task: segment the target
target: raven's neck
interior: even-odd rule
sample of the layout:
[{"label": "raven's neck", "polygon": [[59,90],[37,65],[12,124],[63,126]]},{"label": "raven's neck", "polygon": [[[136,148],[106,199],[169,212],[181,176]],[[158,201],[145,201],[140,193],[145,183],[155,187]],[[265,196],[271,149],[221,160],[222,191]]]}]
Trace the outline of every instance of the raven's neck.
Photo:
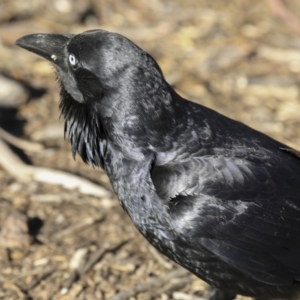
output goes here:
[{"label": "raven's neck", "polygon": [[71,141],[73,157],[78,153],[85,162],[95,166],[99,166],[105,169],[106,160],[111,161],[109,152],[114,151],[118,152],[125,158],[134,161],[141,161],[150,155],[156,152],[168,152],[174,145],[174,137],[179,135],[178,131],[183,130],[182,126],[185,124],[186,112],[182,103],[183,99],[175,93],[173,89],[163,80],[163,86],[154,90],[153,85],[144,86],[142,91],[136,93],[137,88],[133,89],[134,92],[127,91],[127,95],[122,89],[117,93],[110,93],[109,97],[82,103],[78,102],[61,86],[61,101],[60,108],[65,121],[65,136]]},{"label": "raven's neck", "polygon": [[80,103],[74,100],[66,91],[62,86],[61,89],[61,100],[60,105],[61,113],[65,121],[65,127],[64,131],[65,137],[69,139],[71,143],[73,158],[78,153],[84,162],[94,166],[98,166],[104,169],[104,160],[106,145],[106,138],[99,117],[95,112],[91,111],[85,103]]}]

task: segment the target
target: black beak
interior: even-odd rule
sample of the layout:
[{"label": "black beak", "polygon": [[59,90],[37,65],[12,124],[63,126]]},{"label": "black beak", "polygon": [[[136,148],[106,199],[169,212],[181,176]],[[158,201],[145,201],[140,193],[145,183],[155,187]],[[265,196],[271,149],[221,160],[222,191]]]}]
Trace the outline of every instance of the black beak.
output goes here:
[{"label": "black beak", "polygon": [[16,41],[16,45],[17,45],[36,54],[37,54],[50,61],[57,64],[57,62],[61,59],[64,52],[65,47],[66,47],[70,40],[74,35],[68,34],[63,35],[61,34],[31,34],[20,38]]},{"label": "black beak", "polygon": [[67,47],[74,35],[70,34],[31,34],[18,39],[16,42],[17,45],[42,57],[53,63],[62,84],[67,92],[78,102],[82,103],[84,102],[84,98],[82,94],[78,89],[76,79],[69,70],[70,68],[68,62],[68,51]]}]

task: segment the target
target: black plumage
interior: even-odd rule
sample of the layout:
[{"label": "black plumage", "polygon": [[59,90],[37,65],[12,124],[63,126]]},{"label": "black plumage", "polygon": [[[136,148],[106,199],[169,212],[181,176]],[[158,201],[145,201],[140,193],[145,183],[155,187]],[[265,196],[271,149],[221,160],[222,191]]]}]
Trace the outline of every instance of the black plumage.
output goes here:
[{"label": "black plumage", "polygon": [[212,294],[211,299],[233,299],[237,293],[261,299],[297,299],[300,288],[300,166],[299,153],[263,134],[207,108],[182,98],[166,82],[159,67],[153,58],[133,43],[121,35],[100,30],[94,30],[75,35],[35,34],[23,37],[17,41],[18,45],[42,56],[52,62],[57,71],[61,86],[61,109],[65,122],[65,133],[71,142],[73,155],[79,154],[86,163],[104,168],[108,175],[121,204],[142,234],[158,249],[164,254],[221,291]]}]

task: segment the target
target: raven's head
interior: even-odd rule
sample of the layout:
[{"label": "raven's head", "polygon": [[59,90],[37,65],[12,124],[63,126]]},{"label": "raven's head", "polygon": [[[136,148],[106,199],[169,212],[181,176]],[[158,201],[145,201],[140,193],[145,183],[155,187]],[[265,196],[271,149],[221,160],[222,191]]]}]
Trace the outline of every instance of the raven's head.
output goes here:
[{"label": "raven's head", "polygon": [[[65,131],[72,143],[73,155],[78,152],[85,161],[97,165],[104,165],[98,160],[101,160],[99,141],[107,138],[112,140],[116,143],[122,144],[124,140],[140,143],[140,149],[150,142],[145,140],[159,131],[174,130],[174,124],[172,98],[172,90],[166,82],[158,65],[152,57],[122,35],[101,30],[91,30],[78,35],[64,34],[33,34],[25,36],[17,40],[16,44],[43,57],[53,63],[58,75],[61,86],[61,110],[66,122]],[[161,138],[157,136],[157,143],[165,143]]]},{"label": "raven's head", "polygon": [[[72,96],[74,100],[80,103],[86,103],[95,98],[100,101],[102,94],[111,92],[115,89],[119,89],[128,79],[125,75],[133,74],[135,69],[147,69],[151,74],[150,78],[157,73],[158,77],[162,77],[161,71],[156,63],[148,54],[122,35],[101,30],[90,30],[78,35],[66,34],[33,34],[22,37],[16,41],[17,45],[35,53],[52,62],[58,73],[58,77],[62,84],[64,89]],[[138,74],[142,77],[147,77],[147,73],[143,74]],[[142,82],[144,78],[139,78]]]}]

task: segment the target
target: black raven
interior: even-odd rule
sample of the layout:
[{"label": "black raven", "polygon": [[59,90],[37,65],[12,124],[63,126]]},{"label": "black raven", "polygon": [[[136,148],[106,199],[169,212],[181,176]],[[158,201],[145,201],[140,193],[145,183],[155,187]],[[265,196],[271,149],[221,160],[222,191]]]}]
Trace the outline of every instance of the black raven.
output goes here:
[{"label": "black raven", "polygon": [[236,294],[251,296],[257,299],[299,299],[300,283],[300,161],[298,152],[239,122],[230,119],[212,110],[182,98],[166,82],[158,65],[152,57],[122,35],[101,30],[91,30],[78,35],[66,34],[34,34],[25,36],[16,41],[18,45],[51,61],[56,69],[61,86],[61,101],[60,106],[65,122],[65,133],[71,142],[73,155],[79,154],[86,163],[103,168],[107,173],[122,206],[138,229],[150,243],[168,257],[218,289],[209,299],[233,300]]}]

